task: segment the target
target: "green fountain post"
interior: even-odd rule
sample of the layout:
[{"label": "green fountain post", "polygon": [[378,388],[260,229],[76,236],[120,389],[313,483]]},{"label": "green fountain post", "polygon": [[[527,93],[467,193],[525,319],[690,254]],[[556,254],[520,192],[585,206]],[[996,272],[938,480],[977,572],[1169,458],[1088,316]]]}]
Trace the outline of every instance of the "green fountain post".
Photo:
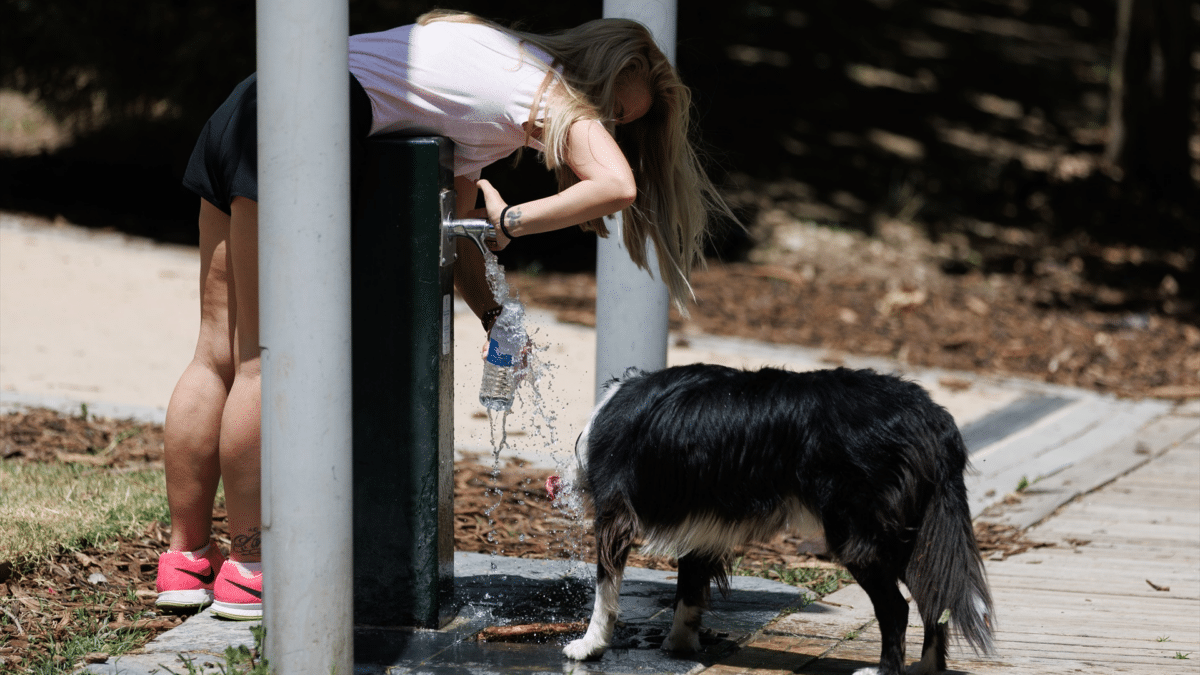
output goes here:
[{"label": "green fountain post", "polygon": [[441,627],[452,618],[453,572],[453,242],[443,225],[453,204],[452,143],[446,138],[385,136],[368,139],[354,203],[352,242],[353,542],[354,623],[361,626]]}]

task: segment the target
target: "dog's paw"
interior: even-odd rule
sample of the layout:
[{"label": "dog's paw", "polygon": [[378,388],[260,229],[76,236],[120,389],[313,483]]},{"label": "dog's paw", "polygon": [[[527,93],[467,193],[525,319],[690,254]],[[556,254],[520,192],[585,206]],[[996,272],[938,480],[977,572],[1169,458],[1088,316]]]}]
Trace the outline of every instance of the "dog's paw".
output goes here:
[{"label": "dog's paw", "polygon": [[567,657],[571,659],[580,661],[598,658],[604,653],[607,645],[601,641],[592,639],[585,635],[585,637],[575,640],[567,644],[562,653]]},{"label": "dog's paw", "polygon": [[879,669],[875,667],[871,667],[869,668],[865,668],[854,671],[853,675],[878,675]]},{"label": "dog's paw", "polygon": [[699,636],[698,632],[689,630],[685,631],[675,631],[673,630],[664,641],[662,645],[662,649],[668,652],[680,654],[685,654],[698,652],[701,648]]}]

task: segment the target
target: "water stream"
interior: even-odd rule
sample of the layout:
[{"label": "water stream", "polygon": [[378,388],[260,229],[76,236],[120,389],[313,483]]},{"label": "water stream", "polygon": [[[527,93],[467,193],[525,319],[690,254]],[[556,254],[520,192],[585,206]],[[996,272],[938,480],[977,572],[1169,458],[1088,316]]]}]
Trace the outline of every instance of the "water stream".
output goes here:
[{"label": "water stream", "polygon": [[[553,458],[556,475],[574,477],[574,448],[561,446],[557,425],[558,418],[553,406],[548,403],[543,394],[543,386],[561,367],[544,359],[543,355],[549,347],[537,345],[537,330],[529,330],[526,313],[516,290],[509,286],[502,267],[492,252],[484,252],[486,279],[498,304],[502,304],[511,299],[520,310],[516,316],[529,342],[518,365],[518,382],[515,400],[530,413],[528,434],[521,437],[531,443],[541,442]],[[570,487],[570,481],[564,481],[561,495],[553,504],[571,524],[564,526],[564,530],[552,532],[554,545],[561,546],[569,561],[582,564],[583,548],[583,506],[578,494]],[[489,526],[495,528],[493,513],[503,504],[503,490],[496,485],[500,475],[502,453],[512,456],[518,453],[510,443],[507,426],[511,411],[495,411],[488,409],[493,459],[491,474],[496,501],[485,511]],[[493,555],[504,555],[504,550],[499,549]],[[488,540],[494,543],[494,539],[489,533]]]}]

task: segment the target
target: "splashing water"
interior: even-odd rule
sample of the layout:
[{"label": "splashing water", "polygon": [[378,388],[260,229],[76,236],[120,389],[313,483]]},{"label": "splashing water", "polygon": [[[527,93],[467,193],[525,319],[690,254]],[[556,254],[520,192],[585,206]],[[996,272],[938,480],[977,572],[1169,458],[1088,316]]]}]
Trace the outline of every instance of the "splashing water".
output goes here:
[{"label": "splashing water", "polygon": [[[542,440],[543,446],[550,449],[559,475],[574,475],[574,452],[557,452],[559,444],[555,407],[544,399],[541,384],[560,367],[543,359],[542,354],[548,350],[548,346],[539,346],[533,341],[536,333],[526,330],[526,314],[515,289],[511,288],[495,255],[485,251],[484,258],[486,279],[497,303],[515,309],[512,329],[521,331],[529,340],[517,372],[516,398],[531,407],[533,428],[526,438]],[[554,538],[553,545],[561,548],[570,561],[582,563],[584,555],[583,515],[584,511],[582,500],[572,481],[568,481],[562,494],[553,503],[555,508],[562,511],[568,524],[562,531],[547,533]],[[497,486],[501,471],[500,459],[502,450],[512,451],[507,431],[507,422],[511,411],[494,411],[489,408],[488,413],[493,451],[492,478],[496,500],[485,512],[490,527],[496,527],[492,514],[503,502],[503,490]],[[519,540],[524,541],[527,535],[522,535]],[[489,534],[488,541],[495,541]]]}]

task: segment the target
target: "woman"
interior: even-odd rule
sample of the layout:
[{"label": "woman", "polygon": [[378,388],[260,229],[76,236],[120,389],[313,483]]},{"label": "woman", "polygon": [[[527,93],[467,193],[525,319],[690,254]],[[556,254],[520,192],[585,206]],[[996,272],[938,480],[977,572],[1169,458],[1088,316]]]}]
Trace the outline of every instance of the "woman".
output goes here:
[{"label": "woman", "polygon": [[[605,19],[547,36],[507,30],[470,14],[438,11],[421,16],[415,25],[350,37],[352,147],[369,134],[397,132],[443,135],[453,140],[458,216],[486,218],[498,228],[494,250],[504,249],[511,239],[577,225],[607,236],[601,217],[623,210],[625,246],[638,266],[646,267],[646,239],[653,242],[662,276],[676,305],[685,310],[690,268],[700,259],[710,210],[729,212],[702,171],[688,139],[690,95],[643,25],[627,20]],[[166,419],[166,472],[173,531],[169,550],[159,558],[157,606],[167,609],[198,609],[212,602],[215,615],[236,619],[261,618],[260,473],[260,368],[258,326],[255,79],[241,83],[203,129],[185,174],[184,185],[200,195],[201,327],[195,355],[172,395]],[[558,194],[512,206],[480,175],[482,167],[527,147],[535,149],[558,176]],[[454,283],[488,331],[500,311],[485,280],[481,253],[468,243],[460,246]],[[229,561],[210,541],[213,499],[223,477],[231,541]],[[473,209],[481,191],[485,207]]]}]

